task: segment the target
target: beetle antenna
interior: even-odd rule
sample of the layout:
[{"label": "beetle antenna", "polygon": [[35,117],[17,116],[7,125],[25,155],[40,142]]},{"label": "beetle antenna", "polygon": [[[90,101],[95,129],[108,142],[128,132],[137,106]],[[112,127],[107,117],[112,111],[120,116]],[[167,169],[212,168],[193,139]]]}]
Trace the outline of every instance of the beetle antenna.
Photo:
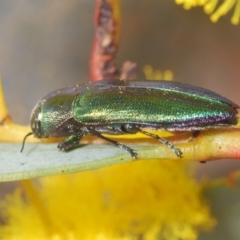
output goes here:
[{"label": "beetle antenna", "polygon": [[30,133],[26,134],[23,140],[22,145],[20,152],[22,152],[24,148],[26,139],[27,137],[33,134],[33,132],[28,132]]}]

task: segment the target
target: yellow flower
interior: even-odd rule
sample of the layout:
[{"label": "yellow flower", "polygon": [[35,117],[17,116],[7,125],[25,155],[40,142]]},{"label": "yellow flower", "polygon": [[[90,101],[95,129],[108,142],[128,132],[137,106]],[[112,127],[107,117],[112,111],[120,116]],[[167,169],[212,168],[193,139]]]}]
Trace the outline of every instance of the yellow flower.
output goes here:
[{"label": "yellow flower", "polygon": [[240,0],[224,0],[224,2],[219,4],[219,0],[176,0],[174,1],[178,4],[182,4],[185,9],[190,9],[193,7],[202,6],[204,9],[205,13],[210,14],[211,14],[210,18],[212,22],[217,22],[220,17],[226,15],[231,9],[235,7],[234,13],[231,19],[232,24],[236,25],[239,23],[240,13]]},{"label": "yellow flower", "polygon": [[201,198],[201,187],[192,178],[189,173],[189,165],[181,161],[161,161],[150,160],[112,166],[107,168],[74,174],[43,178],[39,180],[38,191],[35,197],[31,188],[27,187],[28,202],[23,196],[23,192],[18,189],[13,195],[7,197],[5,201],[1,203],[1,212],[5,218],[6,224],[0,227],[0,239],[7,239],[82,239],[122,239],[176,239],[191,240],[197,239],[198,229],[210,229],[216,223],[210,216],[208,207]]},{"label": "yellow flower", "polygon": [[170,70],[166,70],[162,72],[163,71],[157,70],[154,71],[151,65],[145,65],[143,69],[144,74],[146,79],[153,80],[172,80],[173,78],[173,74]]}]

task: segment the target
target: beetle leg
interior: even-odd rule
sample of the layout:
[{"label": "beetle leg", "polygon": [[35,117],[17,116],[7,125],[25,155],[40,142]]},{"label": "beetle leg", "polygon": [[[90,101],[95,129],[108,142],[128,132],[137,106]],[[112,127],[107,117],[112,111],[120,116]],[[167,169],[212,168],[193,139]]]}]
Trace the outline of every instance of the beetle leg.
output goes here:
[{"label": "beetle leg", "polygon": [[137,152],[131,148],[121,143],[119,143],[119,142],[108,138],[100,134],[99,132],[95,131],[91,131],[92,134],[100,138],[113,144],[120,148],[121,148],[129,152],[134,159],[137,159]]},{"label": "beetle leg", "polygon": [[67,151],[78,146],[79,144],[80,139],[83,137],[83,133],[82,131],[77,134],[72,135],[63,140],[62,142],[58,144],[58,148],[62,151]]},{"label": "beetle leg", "polygon": [[175,146],[165,139],[158,136],[158,135],[147,132],[137,127],[133,127],[135,126],[133,124],[132,129],[136,129],[137,131],[142,133],[143,134],[156,139],[167,145],[168,147],[174,151],[177,156],[177,157],[181,158],[182,157],[182,153],[180,149],[176,148]]}]

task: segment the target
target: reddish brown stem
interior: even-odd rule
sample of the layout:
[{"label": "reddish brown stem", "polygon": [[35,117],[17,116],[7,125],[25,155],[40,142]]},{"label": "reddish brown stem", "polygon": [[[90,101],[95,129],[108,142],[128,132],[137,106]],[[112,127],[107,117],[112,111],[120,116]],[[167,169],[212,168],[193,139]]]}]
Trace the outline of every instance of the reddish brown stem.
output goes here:
[{"label": "reddish brown stem", "polygon": [[118,45],[118,40],[117,38],[119,34],[116,32],[119,31],[119,19],[116,19],[114,12],[114,7],[118,7],[113,0],[96,0],[95,14],[94,18],[95,22],[95,35],[93,43],[90,61],[90,73],[92,81],[97,81],[101,79],[112,79],[117,78],[117,69],[115,61],[115,57]]}]

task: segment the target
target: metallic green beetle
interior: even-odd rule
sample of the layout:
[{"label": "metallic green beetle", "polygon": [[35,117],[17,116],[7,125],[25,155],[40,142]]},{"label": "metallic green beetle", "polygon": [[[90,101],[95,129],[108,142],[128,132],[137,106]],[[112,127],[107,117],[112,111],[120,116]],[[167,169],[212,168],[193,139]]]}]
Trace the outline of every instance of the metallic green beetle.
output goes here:
[{"label": "metallic green beetle", "polygon": [[52,92],[38,102],[33,110],[31,118],[31,123],[32,133],[30,133],[24,138],[23,145],[27,136],[31,134],[38,138],[57,137],[68,136],[65,140],[58,145],[59,150],[65,151],[77,147],[81,138],[85,135],[93,135],[110,142],[128,151],[132,157],[137,158],[137,153],[129,147],[102,135],[103,133],[112,134],[124,134],[128,133],[133,134],[139,132],[159,140],[168,146],[175,152],[178,157],[182,157],[182,152],[168,141],[158,136],[145,131],[145,129],[151,129],[173,131],[190,131],[206,129],[206,128],[227,127],[236,124],[236,116],[239,106],[226,98],[209,90],[177,82],[167,81],[155,81],[147,80],[143,81],[133,80],[104,80],[62,89]]}]

